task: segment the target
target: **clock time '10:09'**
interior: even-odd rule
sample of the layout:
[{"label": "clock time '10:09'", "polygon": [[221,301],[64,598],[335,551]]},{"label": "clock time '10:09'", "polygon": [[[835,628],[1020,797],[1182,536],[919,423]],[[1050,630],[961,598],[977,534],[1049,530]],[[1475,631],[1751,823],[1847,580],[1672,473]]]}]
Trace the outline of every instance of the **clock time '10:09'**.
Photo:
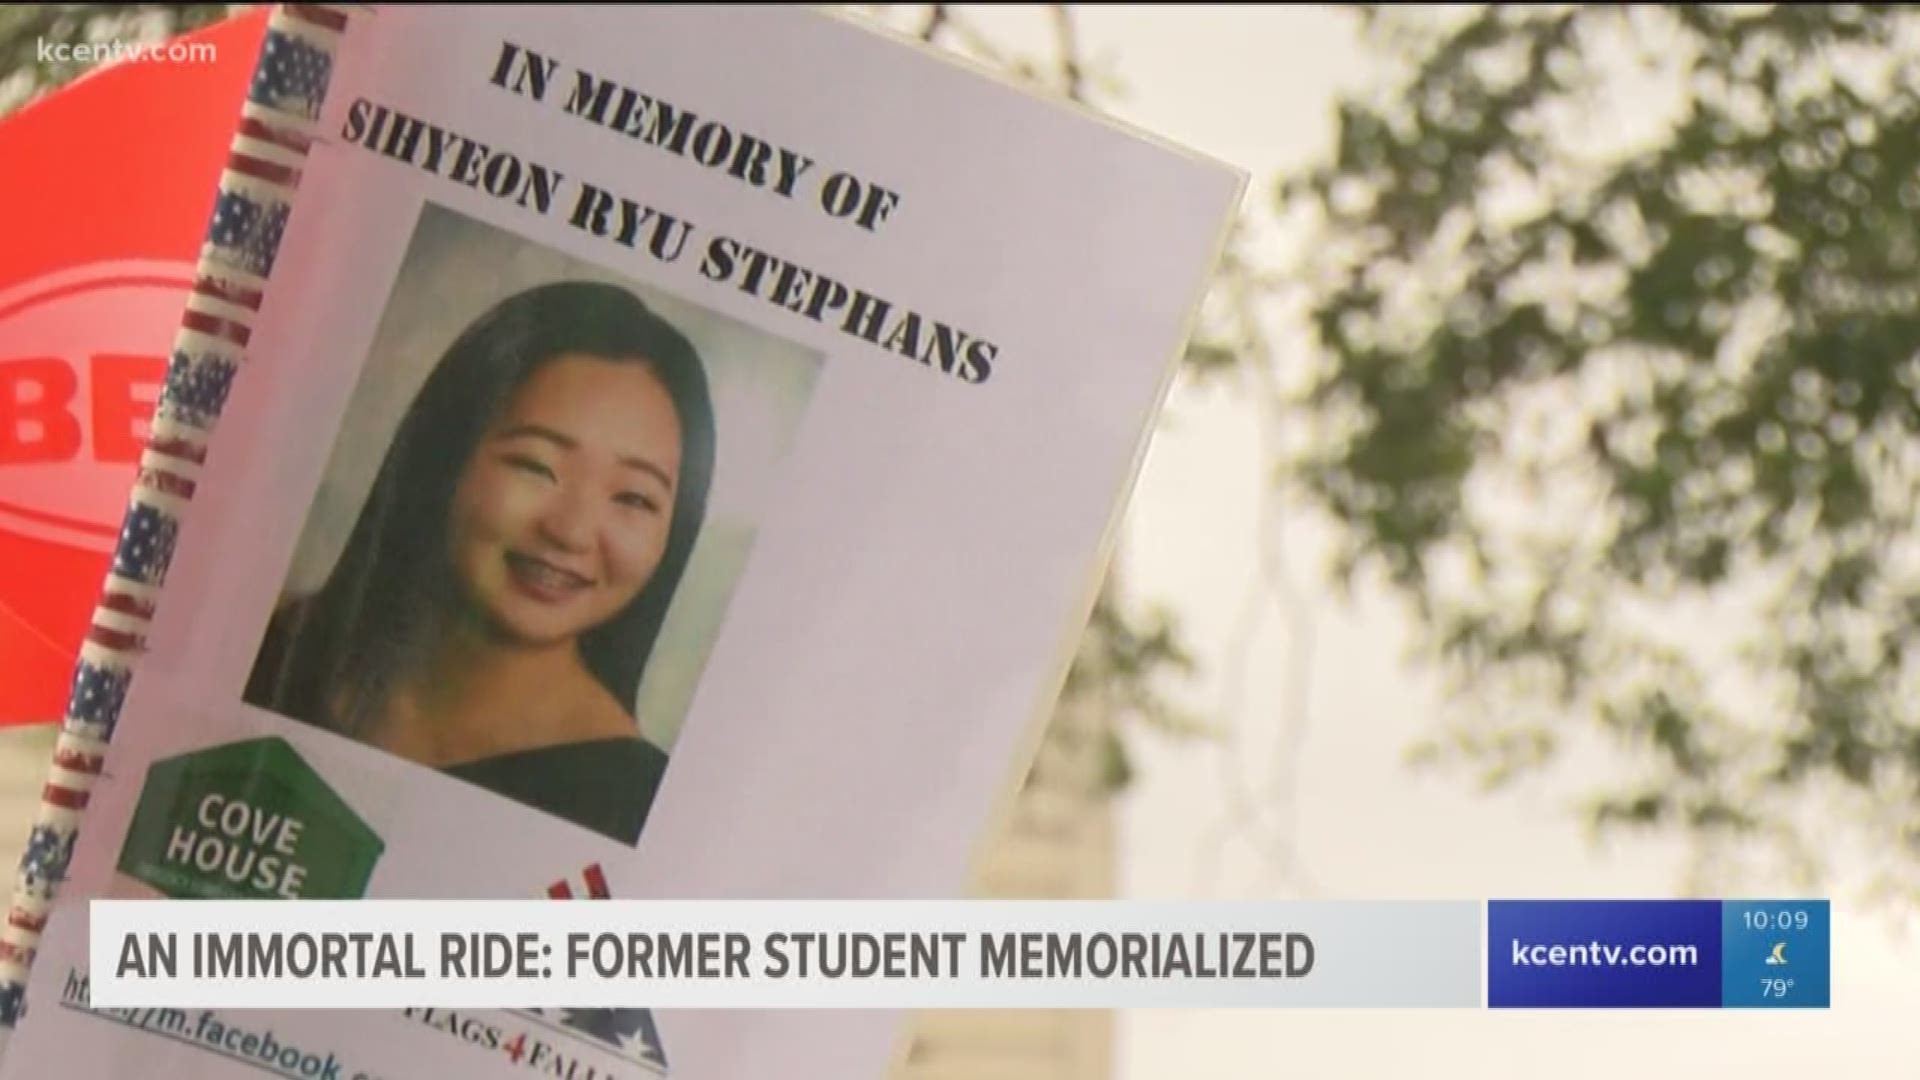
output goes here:
[{"label": "clock time '10:09'", "polygon": [[1783,932],[1809,929],[1809,914],[1803,909],[1780,909],[1775,911],[1757,910],[1749,910],[1742,913],[1745,928],[1749,930]]}]

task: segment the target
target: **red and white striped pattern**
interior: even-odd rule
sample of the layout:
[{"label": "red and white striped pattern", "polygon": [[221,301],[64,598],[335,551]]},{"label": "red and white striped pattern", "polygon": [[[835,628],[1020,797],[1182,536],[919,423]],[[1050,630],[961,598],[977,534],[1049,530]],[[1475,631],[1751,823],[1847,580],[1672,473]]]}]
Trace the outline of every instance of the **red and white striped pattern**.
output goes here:
[{"label": "red and white striped pattern", "polygon": [[583,887],[583,899],[610,899],[611,895],[602,868],[597,862],[587,866],[580,871],[577,878],[558,880],[547,887],[548,898],[563,900],[576,899],[576,887]]},{"label": "red and white striped pattern", "polygon": [[[237,269],[215,244],[204,245],[174,346],[195,357],[211,357],[240,366],[267,281]],[[291,198],[312,139],[313,121],[248,102],[244,104],[221,184]],[[34,824],[69,840],[76,834],[97,777],[101,776],[111,724],[66,716]],[[140,460],[130,500],[174,517],[186,508],[206,456],[213,418],[206,418],[207,428],[156,415],[149,442]],[[24,864],[17,873],[10,907],[0,927],[0,999],[13,1003],[0,1018],[0,1040],[16,1020],[15,1010],[58,885]],[[153,617],[157,590],[146,584],[109,574],[83,648],[83,659],[102,666],[129,671],[145,648],[145,634]],[[296,34],[314,46],[332,52],[349,19],[342,5],[279,5],[270,17],[269,31]]]}]

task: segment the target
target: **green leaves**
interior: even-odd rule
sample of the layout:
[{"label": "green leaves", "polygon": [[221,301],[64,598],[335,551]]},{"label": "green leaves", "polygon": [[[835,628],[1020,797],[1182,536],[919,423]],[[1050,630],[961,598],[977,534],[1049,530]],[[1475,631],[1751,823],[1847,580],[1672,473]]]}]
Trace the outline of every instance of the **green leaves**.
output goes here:
[{"label": "green leaves", "polygon": [[[1283,216],[1317,223],[1297,268],[1321,363],[1289,405],[1314,437],[1290,463],[1293,478],[1336,523],[1355,572],[1375,570],[1420,613],[1427,651],[1482,708],[1432,745],[1502,776],[1549,767],[1549,755],[1514,755],[1562,729],[1598,732],[1626,769],[1592,789],[1594,823],[1784,838],[1820,790],[1864,792],[1874,821],[1920,819],[1920,719],[1914,510],[1920,495],[1920,73],[1896,44],[1920,28],[1920,12],[1881,6],[1575,6],[1510,11],[1370,16],[1382,53],[1400,61],[1392,92],[1341,102],[1329,162],[1279,187]],[[1726,612],[1708,635],[1661,625],[1687,604]],[[1461,573],[1435,571],[1459,551],[1477,553]]]}]

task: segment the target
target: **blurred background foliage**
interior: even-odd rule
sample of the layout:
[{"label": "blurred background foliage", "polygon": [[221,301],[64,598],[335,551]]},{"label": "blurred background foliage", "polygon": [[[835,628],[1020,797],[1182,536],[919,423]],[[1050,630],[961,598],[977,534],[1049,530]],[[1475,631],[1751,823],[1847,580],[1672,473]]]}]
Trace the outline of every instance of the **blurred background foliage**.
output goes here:
[{"label": "blurred background foliage", "polygon": [[154,43],[219,20],[252,5],[230,4],[0,4],[0,115],[98,66],[92,60],[42,60],[43,46]]},{"label": "blurred background foliage", "polygon": [[[1684,837],[1711,851],[1756,853],[1812,881],[1823,855],[1851,842],[1909,896],[1920,879],[1920,570],[1912,535],[1920,475],[1920,138],[1920,15],[1896,5],[1487,5],[1349,8],[1385,78],[1343,98],[1326,158],[1302,175],[1260,178],[1247,214],[1279,220],[1294,241],[1283,258],[1234,238],[1186,363],[1191,378],[1226,381],[1280,418],[1289,440],[1274,456],[1275,491],[1331,525],[1340,547],[1329,576],[1403,600],[1424,661],[1447,675],[1456,696],[1417,759],[1462,768],[1490,786],[1541,779],[1584,792],[1591,824]],[[1097,693],[1124,721],[1109,756],[1115,786],[1131,775],[1124,741],[1143,732],[1206,732],[1215,720],[1175,707],[1170,689],[1195,669],[1172,615],[1108,583],[1081,645],[1068,692]],[[964,5],[853,5],[845,9],[1099,110],[1125,95],[1116,71],[1079,48],[1072,5],[1046,5],[1054,48],[1028,55],[995,40]],[[34,61],[37,41],[155,40],[217,19],[245,5],[37,5],[0,8],[1,111],[76,74]]]},{"label": "blurred background foliage", "polygon": [[1760,851],[1811,878],[1821,855],[1852,839],[1909,892],[1920,864],[1920,699],[1915,693],[1920,574],[1912,536],[1920,467],[1920,229],[1920,61],[1913,8],[1850,5],[1529,5],[1422,11],[1366,7],[1355,14],[1393,77],[1374,94],[1343,99],[1330,160],[1277,186],[1280,209],[1313,239],[1285,287],[1299,290],[1315,344],[1312,371],[1288,404],[1304,433],[1284,472],[1340,529],[1339,576],[1370,572],[1410,604],[1428,656],[1449,670],[1473,705],[1423,749],[1430,759],[1468,762],[1493,783],[1547,769],[1565,747],[1600,742],[1624,767],[1609,775],[1565,776],[1588,787],[1594,824],[1677,830],[1727,852]]}]

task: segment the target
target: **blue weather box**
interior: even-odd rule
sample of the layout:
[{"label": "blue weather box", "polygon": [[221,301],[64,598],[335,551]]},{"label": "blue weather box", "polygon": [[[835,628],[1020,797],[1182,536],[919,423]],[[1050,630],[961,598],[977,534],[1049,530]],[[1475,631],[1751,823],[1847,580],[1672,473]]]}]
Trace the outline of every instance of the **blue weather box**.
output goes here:
[{"label": "blue weather box", "polygon": [[1723,1007],[1735,1008],[1829,1008],[1831,942],[1830,903],[1825,900],[1742,900],[1722,904]]},{"label": "blue weather box", "polygon": [[1830,996],[1830,909],[1826,900],[1493,900],[1488,905],[1488,1005],[1494,1008],[1827,1008]]}]

